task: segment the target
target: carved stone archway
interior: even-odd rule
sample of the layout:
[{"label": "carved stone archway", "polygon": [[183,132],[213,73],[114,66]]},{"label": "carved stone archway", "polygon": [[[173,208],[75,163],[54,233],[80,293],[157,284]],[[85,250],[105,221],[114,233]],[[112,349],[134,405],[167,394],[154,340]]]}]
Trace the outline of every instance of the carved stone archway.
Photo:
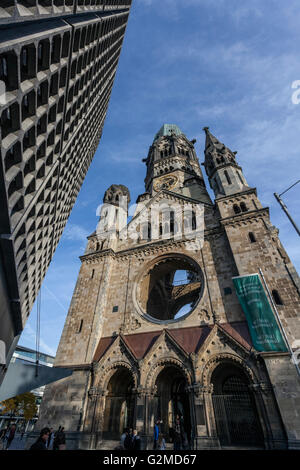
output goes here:
[{"label": "carved stone archway", "polygon": [[[260,382],[255,371],[255,366],[250,367],[250,361],[246,364],[242,358],[236,355],[228,353],[217,354],[210,359],[205,366],[202,375],[202,381],[205,392],[204,397],[205,410],[207,418],[207,426],[209,436],[221,445],[241,445],[242,441],[246,447],[251,445],[264,446],[264,441],[268,440],[268,422],[262,398],[260,393],[253,393],[253,389],[257,390],[260,389]],[[247,442],[247,435],[241,436],[242,432],[248,426],[249,428],[249,438]],[[250,435],[258,435],[257,442]],[[245,420],[244,427],[242,425],[243,418]],[[257,430],[252,432],[255,425]],[[238,436],[240,431],[240,443]],[[229,437],[235,434],[235,438]]]},{"label": "carved stone archway", "polygon": [[193,404],[191,401],[191,395],[189,392],[189,388],[192,382],[192,369],[177,359],[170,357],[157,361],[151,368],[147,377],[145,385],[147,390],[152,391],[147,395],[146,406],[146,413],[147,421],[146,432],[151,442],[153,433],[153,429],[156,419],[162,420],[161,428],[161,432],[165,434],[167,440],[171,438],[174,431],[175,421],[176,415],[180,415],[182,424],[181,428],[182,434],[182,439],[187,446],[191,439],[191,432],[193,424]]}]

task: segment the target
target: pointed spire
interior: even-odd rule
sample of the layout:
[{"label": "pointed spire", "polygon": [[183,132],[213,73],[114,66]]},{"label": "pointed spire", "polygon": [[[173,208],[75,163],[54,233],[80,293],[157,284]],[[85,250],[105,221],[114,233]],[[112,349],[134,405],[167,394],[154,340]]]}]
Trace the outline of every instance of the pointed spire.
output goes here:
[{"label": "pointed spire", "polygon": [[226,148],[230,153],[234,153],[222,143],[209,131],[209,127],[204,127],[203,130],[204,130],[206,134],[206,138],[205,151],[211,146],[221,153],[225,152]]},{"label": "pointed spire", "polygon": [[214,191],[216,196],[232,194],[244,190],[247,185],[246,181],[242,174],[242,170],[238,165],[235,157],[237,152],[233,152],[221,142],[209,131],[209,127],[204,127],[203,129],[206,135],[205,154],[205,161],[204,165],[211,185]]}]

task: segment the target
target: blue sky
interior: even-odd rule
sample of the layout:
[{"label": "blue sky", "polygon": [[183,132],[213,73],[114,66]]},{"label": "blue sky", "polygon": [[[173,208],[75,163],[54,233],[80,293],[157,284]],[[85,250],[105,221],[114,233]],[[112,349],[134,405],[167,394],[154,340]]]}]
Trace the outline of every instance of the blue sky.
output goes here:
[{"label": "blue sky", "polygon": [[[300,78],[300,9],[298,1],[280,2],[276,0],[163,0],[134,0],[102,138],[43,284],[41,318],[41,351],[55,355],[80,266],[79,255],[83,254],[87,237],[97,225],[96,208],[101,202],[105,191],[112,183],[128,185],[133,203],[139,194],[144,192],[145,165],[141,161],[146,155],[155,134],[163,123],[176,123],[190,139],[197,138],[196,147],[200,161],[203,161],[204,135],[202,129],[205,125],[230,148],[238,151],[237,157],[249,184],[257,188],[259,197],[264,206],[270,207],[272,221],[280,230],[280,238],[299,272],[300,265],[299,237],[273,197],[275,191],[280,193],[299,178],[300,132],[300,106],[292,103],[292,83]],[[300,224],[299,205],[300,183],[283,197],[295,220]],[[34,307],[19,343],[34,348],[35,340],[36,306]]]}]

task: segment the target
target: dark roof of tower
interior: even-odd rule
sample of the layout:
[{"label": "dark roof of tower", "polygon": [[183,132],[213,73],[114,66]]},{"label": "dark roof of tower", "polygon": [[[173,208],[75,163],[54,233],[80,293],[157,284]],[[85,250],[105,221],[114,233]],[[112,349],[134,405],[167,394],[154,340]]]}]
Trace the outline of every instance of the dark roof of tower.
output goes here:
[{"label": "dark roof of tower", "polygon": [[154,141],[161,137],[165,136],[169,136],[172,134],[178,135],[182,135],[183,134],[179,127],[177,125],[173,124],[163,124],[163,126],[161,128],[155,136]]},{"label": "dark roof of tower", "polygon": [[225,145],[218,140],[209,130],[209,127],[204,127],[203,130],[205,131],[206,135],[206,140],[205,149],[209,147],[211,145],[215,147],[216,147],[217,150],[225,149]]},{"label": "dark roof of tower", "polygon": [[203,130],[205,131],[206,135],[205,152],[209,147],[209,149],[211,153],[213,149],[214,150],[219,153],[226,153],[227,150],[230,154],[235,155],[236,153],[237,152],[233,152],[221,142],[209,131],[209,127],[204,127]]}]

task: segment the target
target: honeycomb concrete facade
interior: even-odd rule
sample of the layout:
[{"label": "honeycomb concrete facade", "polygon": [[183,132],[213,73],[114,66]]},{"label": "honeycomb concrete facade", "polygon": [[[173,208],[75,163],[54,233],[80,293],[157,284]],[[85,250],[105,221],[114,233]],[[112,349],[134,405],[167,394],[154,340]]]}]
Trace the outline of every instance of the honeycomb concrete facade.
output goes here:
[{"label": "honeycomb concrete facade", "polygon": [[[106,449],[115,447],[125,425],[139,430],[144,448],[152,448],[154,422],[162,419],[161,430],[168,440],[175,427],[176,414],[180,414],[182,446],[203,449],[230,447],[280,449],[300,447],[300,379],[289,352],[259,352],[253,347],[245,316],[234,290],[232,277],[256,273],[261,269],[271,292],[290,346],[300,337],[299,306],[299,279],[278,237],[278,231],[270,221],[268,208],[262,207],[255,189],[249,187],[233,152],[218,141],[206,127],[205,168],[215,195],[215,202],[210,201],[194,147],[195,140],[189,141],[176,126],[163,126],[150,148],[147,160],[146,193],[139,196],[135,214],[127,225],[137,237],[124,237],[124,228],[119,226],[115,237],[111,236],[111,221],[116,220],[108,214],[107,202],[115,211],[121,198],[129,198],[128,188],[115,184],[106,191],[99,226],[89,238],[85,254],[81,258],[82,264],[57,353],[55,366],[73,368],[73,376],[47,386],[37,428],[62,425],[67,430],[67,448]],[[197,236],[192,217],[182,221],[184,226],[191,224],[192,240],[185,235],[177,238],[176,218],[167,225],[160,214],[150,225],[144,216],[146,211],[163,201],[183,209],[187,203],[192,214],[202,207],[204,220],[202,244],[195,243]],[[189,273],[183,284],[176,280],[176,271]],[[190,303],[189,310],[179,311],[184,302]],[[156,225],[158,236],[152,237]],[[163,310],[170,306],[167,316]]]},{"label": "honeycomb concrete facade", "polygon": [[8,325],[7,330],[1,329],[1,340],[5,342],[9,359],[17,339],[24,326],[75,201],[100,139],[120,54],[132,0],[3,0],[0,6],[0,49],[1,171],[0,243],[1,253],[1,284],[5,300],[1,306],[0,320],[2,325]]}]

